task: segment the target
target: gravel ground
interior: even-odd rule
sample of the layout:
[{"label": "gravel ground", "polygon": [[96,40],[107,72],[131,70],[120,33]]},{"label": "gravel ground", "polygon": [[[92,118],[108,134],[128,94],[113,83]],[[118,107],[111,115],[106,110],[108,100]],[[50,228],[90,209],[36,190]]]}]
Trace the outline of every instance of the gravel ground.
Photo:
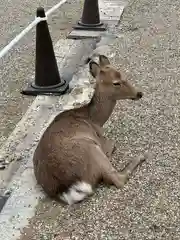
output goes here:
[{"label": "gravel ground", "polygon": [[132,157],[148,151],[150,155],[149,160],[139,167],[130,180],[122,190],[100,186],[93,197],[82,203],[72,207],[62,206],[50,200],[46,199],[39,203],[36,215],[30,222],[29,227],[24,230],[27,235],[23,234],[21,240],[31,239],[42,240],[78,239],[89,240],[101,239],[105,240],[111,239],[115,240],[125,239],[142,240],[147,239],[180,240],[180,234],[180,164],[179,160],[180,130],[180,121],[178,115],[180,103],[178,83],[180,78],[180,67],[179,48],[180,36],[179,32],[180,20],[176,16],[180,16],[179,1],[163,0],[137,0],[131,1],[124,13],[120,26],[115,30],[123,36],[114,44],[113,49],[116,55],[113,61],[116,66],[120,68],[133,83],[142,88],[145,95],[143,99],[137,102],[125,101],[118,103],[110,119],[106,125],[106,134],[117,141],[119,148],[114,154],[113,163],[120,170],[127,162]]},{"label": "gravel ground", "polygon": [[[20,94],[21,89],[26,87],[28,82],[32,80],[32,76],[34,76],[35,32],[35,28],[30,32],[2,59],[0,59],[0,73],[1,77],[0,82],[0,146],[12,131],[27,109],[34,99],[34,97],[25,97]],[[43,6],[47,10],[60,1],[58,0],[40,0],[29,1],[15,0],[4,1],[0,0],[0,26],[1,24],[0,33],[1,36],[0,41],[0,49],[4,47],[7,44],[29,24],[34,19],[37,6]],[[61,38],[66,38],[66,37],[71,29],[72,25],[80,17],[82,5],[82,0],[68,0],[65,4],[50,17],[48,21],[52,39],[54,44]]]}]

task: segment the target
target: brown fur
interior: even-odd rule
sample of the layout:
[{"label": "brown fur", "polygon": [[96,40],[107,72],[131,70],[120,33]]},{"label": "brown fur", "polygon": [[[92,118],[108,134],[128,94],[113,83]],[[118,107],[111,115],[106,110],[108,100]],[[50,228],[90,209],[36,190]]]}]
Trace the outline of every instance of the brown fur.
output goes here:
[{"label": "brown fur", "polygon": [[124,99],[138,99],[142,97],[142,93],[137,91],[130,83],[122,79],[121,75],[116,69],[111,66],[107,57],[101,55],[99,58],[99,65],[92,61],[89,64],[91,73],[96,79],[96,86],[94,95],[90,103],[86,106],[76,109],[66,111],[57,116],[44,133],[38,145],[33,158],[35,175],[38,182],[49,196],[54,197],[58,194],[67,191],[70,186],[78,181],[83,181],[92,185],[93,187],[102,180],[103,181],[109,184],[113,184],[118,188],[123,186],[132,172],[145,158],[139,158],[133,161],[126,167],[122,173],[119,173],[114,169],[109,160],[114,148],[114,143],[103,136],[102,126],[108,119],[112,112],[117,100]]}]

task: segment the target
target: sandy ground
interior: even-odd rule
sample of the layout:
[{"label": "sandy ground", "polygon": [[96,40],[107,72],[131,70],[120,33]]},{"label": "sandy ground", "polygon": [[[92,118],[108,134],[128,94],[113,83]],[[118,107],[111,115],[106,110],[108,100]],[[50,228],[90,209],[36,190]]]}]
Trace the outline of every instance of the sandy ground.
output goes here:
[{"label": "sandy ground", "polygon": [[110,187],[100,186],[93,197],[80,204],[73,206],[63,206],[48,199],[43,200],[39,203],[35,217],[30,220],[29,226],[25,229],[21,239],[44,240],[76,239],[81,240],[111,240],[129,239],[134,240],[157,239],[180,240],[180,173],[179,169],[180,123],[178,114],[180,109],[180,91],[178,86],[179,82],[180,68],[179,48],[180,36],[179,32],[180,19],[175,16],[180,16],[179,1],[163,0],[136,0],[130,2],[124,13],[120,26],[116,30],[118,34],[122,34],[122,38],[117,40],[113,47],[112,51],[116,53],[113,62],[134,84],[142,89],[144,93],[143,99],[137,102],[127,101],[122,101],[118,103],[111,117],[105,126],[107,137],[116,140],[118,148],[113,157],[113,165],[119,170],[133,157],[148,151],[150,156],[148,160],[142,166],[138,168],[124,188],[120,190]]}]

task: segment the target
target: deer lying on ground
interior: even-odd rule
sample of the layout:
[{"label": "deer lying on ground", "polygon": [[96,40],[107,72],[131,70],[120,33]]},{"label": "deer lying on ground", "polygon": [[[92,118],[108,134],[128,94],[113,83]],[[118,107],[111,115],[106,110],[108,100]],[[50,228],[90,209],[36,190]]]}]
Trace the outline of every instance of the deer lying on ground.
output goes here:
[{"label": "deer lying on ground", "polygon": [[140,157],[130,162],[121,173],[117,172],[110,163],[110,158],[114,148],[114,143],[103,136],[102,126],[107,121],[113,110],[117,100],[128,99],[137,100],[141,98],[143,94],[135,89],[130,83],[122,79],[120,72],[111,66],[107,57],[100,55],[98,64],[92,60],[89,64],[90,72],[96,80],[96,84],[94,96],[88,105],[75,109],[69,110],[58,115],[49,126],[43,135],[35,151],[33,160],[34,166],[34,171],[37,181],[48,195],[53,198],[58,198],[68,204],[73,204],[81,201],[88,196],[92,195],[94,187],[101,181],[108,184],[112,184],[119,188],[123,187],[133,171],[137,166],[145,160],[145,157]]}]

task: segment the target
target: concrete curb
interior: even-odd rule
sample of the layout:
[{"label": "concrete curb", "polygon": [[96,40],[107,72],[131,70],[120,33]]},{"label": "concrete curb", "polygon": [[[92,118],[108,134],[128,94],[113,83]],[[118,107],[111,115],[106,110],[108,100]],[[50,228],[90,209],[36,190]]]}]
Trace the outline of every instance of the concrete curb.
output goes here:
[{"label": "concrete curb", "polygon": [[[35,207],[37,206],[38,202],[44,195],[39,187],[38,187],[34,178],[33,172],[32,157],[38,142],[44,131],[57,114],[63,111],[87,104],[91,99],[94,92],[94,81],[90,81],[88,66],[83,63],[88,56],[95,54],[102,53],[109,56],[110,50],[109,45],[113,44],[113,37],[105,34],[98,44],[98,48],[95,50],[97,41],[95,39],[77,40],[61,40],[56,44],[55,51],[59,68],[60,74],[63,77],[74,78],[70,83],[71,92],[58,98],[50,96],[38,96],[35,100],[22,119],[17,125],[15,129],[1,150],[1,154],[0,159],[10,166],[1,173],[0,178],[1,193],[5,194],[9,192],[10,196],[0,214],[0,232],[1,230],[3,240],[17,239],[21,234],[23,229],[28,223],[27,219],[33,217],[35,213]],[[16,172],[14,176],[12,174]]]}]

